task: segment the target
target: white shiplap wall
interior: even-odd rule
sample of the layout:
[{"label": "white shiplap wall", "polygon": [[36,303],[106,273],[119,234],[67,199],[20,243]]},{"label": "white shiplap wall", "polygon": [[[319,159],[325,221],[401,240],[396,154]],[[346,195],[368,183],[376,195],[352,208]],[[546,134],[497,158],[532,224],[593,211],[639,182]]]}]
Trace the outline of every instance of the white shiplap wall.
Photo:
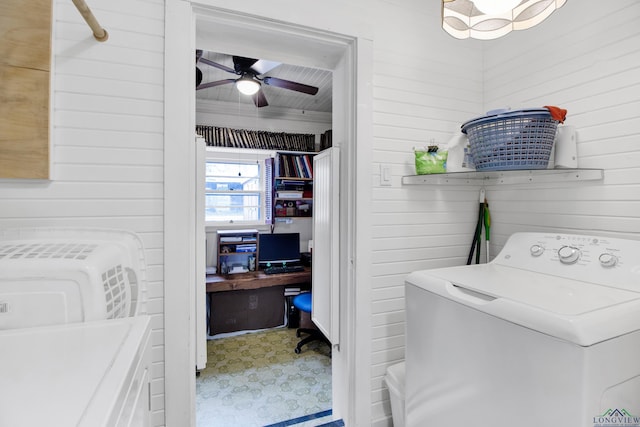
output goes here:
[{"label": "white shiplap wall", "polygon": [[[391,38],[377,37],[375,104],[376,141],[374,155],[377,163],[388,164],[401,175],[413,174],[409,152],[412,146],[432,137],[446,140],[442,124],[454,122],[456,126],[490,109],[508,106],[515,108],[557,105],[569,110],[567,123],[577,127],[579,167],[605,168],[605,182],[486,187],[492,215],[492,254],[497,253],[511,232],[548,230],[599,234],[640,239],[640,95],[640,30],[640,2],[633,0],[617,2],[614,11],[598,0],[570,1],[539,27],[489,42],[457,41],[442,43],[436,35],[421,33],[412,22],[422,20],[424,26],[434,26],[431,8],[423,12],[413,3],[400,7],[406,2],[383,2],[383,6],[403,16],[405,29]],[[386,365],[404,358],[404,275],[411,270],[465,263],[477,204],[478,188],[449,186],[439,187],[379,187],[378,177],[374,177],[374,224],[373,308],[372,425],[389,426],[388,393],[382,379]],[[396,40],[388,49],[399,55],[414,46],[414,58],[400,57],[406,61],[398,72],[391,72],[383,46]],[[416,95],[400,77],[411,78],[413,66],[422,71]],[[408,40],[411,36],[420,39],[420,47]],[[452,111],[440,114],[449,104]],[[394,107],[385,109],[393,98]],[[392,79],[380,74],[394,74]]]},{"label": "white shiplap wall", "polygon": [[493,231],[498,250],[512,232],[527,230],[552,230],[566,232],[598,234],[625,238],[640,239],[640,106],[640,2],[632,0],[616,1],[614,9],[596,0],[585,0],[578,2],[569,2],[534,31],[521,33],[485,46],[485,107],[489,109],[507,105],[516,108],[531,106],[556,105],[568,109],[566,124],[575,126],[577,131],[579,167],[605,169],[604,182],[586,182],[568,185],[552,184],[523,190],[518,187],[491,187],[488,192],[494,224]]},{"label": "white shiplap wall", "polygon": [[70,0],[55,0],[54,4],[51,133],[53,180],[46,182],[0,180],[0,227],[31,226],[79,226],[127,229],[138,233],[143,240],[148,268],[148,310],[152,316],[153,365],[152,370],[152,416],[154,425],[164,425],[163,268],[163,184],[164,0],[93,0],[90,5],[100,23],[109,33],[108,42],[98,43]]},{"label": "white shiplap wall", "polygon": [[465,263],[477,213],[477,190],[464,187],[444,188],[400,185],[401,176],[415,174],[413,148],[426,146],[433,140],[441,145],[446,143],[464,120],[477,115],[482,109],[482,59],[481,44],[476,41],[459,43],[440,30],[441,2],[389,1],[377,1],[375,10],[374,69],[374,124],[373,169],[375,175],[383,164],[392,170],[392,186],[381,187],[379,174],[373,177],[372,216],[373,220],[372,302],[371,426],[391,426],[388,390],[383,380],[387,366],[404,359],[404,278],[410,271]]}]

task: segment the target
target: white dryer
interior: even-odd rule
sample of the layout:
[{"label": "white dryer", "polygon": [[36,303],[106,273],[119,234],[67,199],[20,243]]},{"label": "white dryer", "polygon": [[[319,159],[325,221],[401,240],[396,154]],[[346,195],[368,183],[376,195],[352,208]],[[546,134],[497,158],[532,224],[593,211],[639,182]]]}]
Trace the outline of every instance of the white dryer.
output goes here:
[{"label": "white dryer", "polygon": [[414,272],[406,279],[406,426],[411,427],[514,427],[565,427],[640,426],[640,241],[580,235],[541,233],[515,233],[508,241],[498,256],[489,264],[446,268]]},{"label": "white dryer", "polygon": [[151,365],[150,316],[137,316],[127,318],[16,329],[0,330],[0,426],[21,427],[47,426],[56,427],[146,427],[151,426],[150,409],[150,371]]}]

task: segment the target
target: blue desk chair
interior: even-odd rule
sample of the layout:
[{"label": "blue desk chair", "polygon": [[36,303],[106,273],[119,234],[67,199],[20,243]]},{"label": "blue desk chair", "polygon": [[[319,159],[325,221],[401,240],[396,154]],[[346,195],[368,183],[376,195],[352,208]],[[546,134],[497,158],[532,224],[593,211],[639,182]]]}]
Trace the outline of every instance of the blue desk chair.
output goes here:
[{"label": "blue desk chair", "polygon": [[[310,342],[317,340],[325,342],[331,347],[331,343],[329,341],[322,333],[319,329],[302,328],[298,328],[296,332],[297,337],[300,337],[302,332],[309,335],[298,342],[294,352],[300,355],[302,346]],[[295,307],[302,312],[311,313],[312,309],[312,292],[304,292],[294,297],[293,302],[294,307]]]}]

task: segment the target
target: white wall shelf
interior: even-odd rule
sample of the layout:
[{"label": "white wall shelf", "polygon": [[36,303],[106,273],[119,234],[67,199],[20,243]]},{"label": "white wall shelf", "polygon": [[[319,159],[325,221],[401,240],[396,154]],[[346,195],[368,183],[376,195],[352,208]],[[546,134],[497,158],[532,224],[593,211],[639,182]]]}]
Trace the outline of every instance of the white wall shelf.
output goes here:
[{"label": "white wall shelf", "polygon": [[485,171],[459,172],[439,174],[421,175],[406,176],[402,177],[402,184],[409,185],[437,184],[462,185],[472,184],[477,185],[520,184],[537,183],[551,183],[572,182],[594,180],[602,180],[604,177],[604,170],[600,169],[543,169],[539,170],[520,170],[498,171]]}]

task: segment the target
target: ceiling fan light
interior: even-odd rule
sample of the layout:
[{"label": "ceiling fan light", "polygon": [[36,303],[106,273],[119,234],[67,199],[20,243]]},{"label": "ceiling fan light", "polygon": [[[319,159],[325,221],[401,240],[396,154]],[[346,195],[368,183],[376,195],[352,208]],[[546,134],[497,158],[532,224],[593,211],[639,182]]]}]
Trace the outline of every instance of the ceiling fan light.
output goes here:
[{"label": "ceiling fan light", "polygon": [[260,88],[260,83],[257,81],[249,77],[242,77],[236,81],[236,87],[242,94],[247,95],[252,95],[258,92]]}]

